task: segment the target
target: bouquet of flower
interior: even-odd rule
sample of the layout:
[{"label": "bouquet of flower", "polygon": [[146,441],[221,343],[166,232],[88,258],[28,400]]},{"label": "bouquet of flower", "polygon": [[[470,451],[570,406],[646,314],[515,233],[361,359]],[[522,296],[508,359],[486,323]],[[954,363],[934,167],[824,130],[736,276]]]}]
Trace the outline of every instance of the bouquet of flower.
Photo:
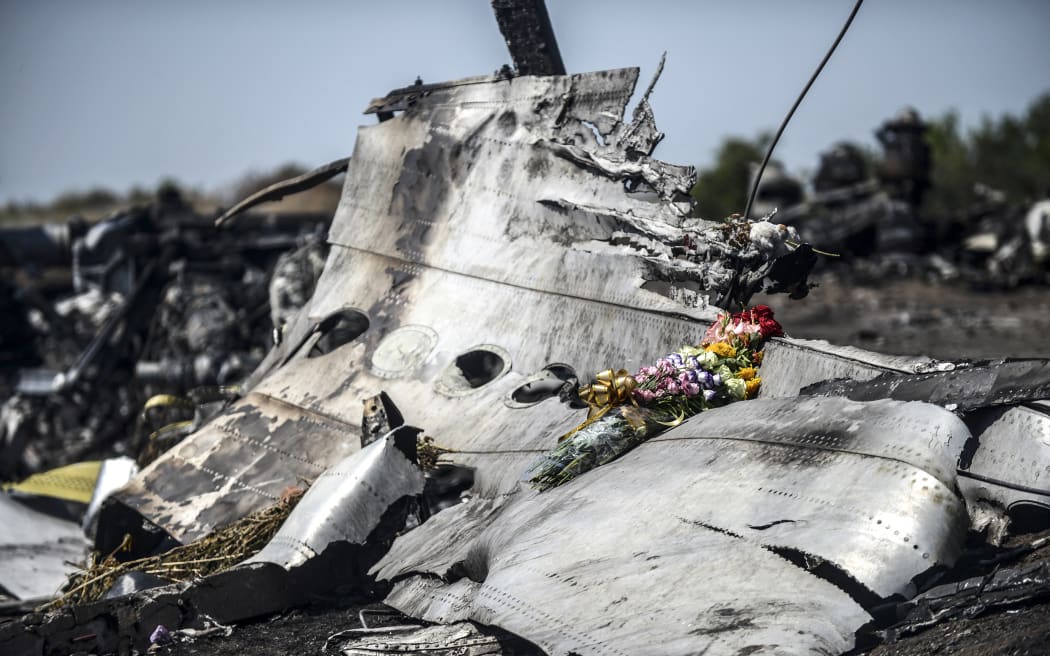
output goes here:
[{"label": "bouquet of flower", "polygon": [[628,404],[619,406],[596,418],[591,419],[558,444],[553,450],[545,454],[527,470],[525,477],[536,488],[541,491],[560,485],[594,468],[607,463],[644,441],[657,427],[649,410]]},{"label": "bouquet of flower", "polygon": [[784,335],[769,306],[760,305],[742,312],[722,314],[706,332],[698,346],[686,346],[629,376],[625,370],[601,372],[593,383],[581,389],[580,396],[590,407],[588,419],[560,440],[558,446],[531,466],[525,477],[540,491],[560,485],[593,468],[609,462],[667,427],[678,425],[688,417],[711,408],[755,397],[762,382],[759,374],[765,339]]}]

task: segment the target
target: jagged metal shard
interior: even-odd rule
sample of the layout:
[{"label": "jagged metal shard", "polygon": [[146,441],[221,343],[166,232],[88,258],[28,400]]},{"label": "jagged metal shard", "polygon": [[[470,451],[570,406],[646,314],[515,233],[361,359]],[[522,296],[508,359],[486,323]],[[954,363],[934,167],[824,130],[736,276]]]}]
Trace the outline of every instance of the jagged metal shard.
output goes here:
[{"label": "jagged metal shard", "polygon": [[488,635],[480,631],[476,625],[467,622],[453,624],[426,626],[390,631],[379,629],[368,630],[364,635],[348,640],[342,649],[343,656],[379,656],[395,654],[426,654],[430,656],[502,656],[515,651],[505,652],[500,643],[513,638],[505,635]]},{"label": "jagged metal shard", "polygon": [[996,570],[989,574],[935,587],[912,599],[901,604],[897,611],[902,620],[896,624],[876,634],[890,644],[902,636],[918,632],[930,626],[962,617],[973,618],[992,608],[1015,608],[1029,601],[1046,597],[1050,592],[1050,561],[1043,561],[1012,569]]},{"label": "jagged metal shard", "polygon": [[[853,631],[870,618],[853,599],[911,592],[910,579],[936,564],[953,563],[968,524],[965,504],[955,493],[955,462],[969,434],[959,418],[933,405],[889,401],[865,404],[830,398],[752,401],[706,412],[651,440],[630,453],[563,486],[539,494],[522,484],[502,494],[492,493],[443,512],[397,541],[375,570],[380,578],[398,581],[386,602],[408,614],[439,623],[468,619],[510,630],[553,654],[645,653],[660,644],[660,653],[737,654],[746,651],[840,653],[852,645]],[[797,566],[796,562],[828,563],[839,575],[834,585]]]},{"label": "jagged metal shard", "polygon": [[960,365],[949,370],[907,374],[884,373],[869,381],[858,381],[845,379],[825,381],[803,389],[802,394],[842,396],[860,401],[889,398],[901,400],[920,400],[945,406],[961,412],[998,405],[1005,405],[1050,398],[1050,359],[1026,359]]}]

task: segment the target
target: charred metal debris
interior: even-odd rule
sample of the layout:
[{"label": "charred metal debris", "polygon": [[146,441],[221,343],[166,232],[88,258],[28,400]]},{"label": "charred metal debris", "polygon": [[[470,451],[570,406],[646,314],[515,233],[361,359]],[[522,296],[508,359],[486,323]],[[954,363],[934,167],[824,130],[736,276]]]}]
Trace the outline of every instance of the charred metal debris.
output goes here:
[{"label": "charred metal debris", "polygon": [[[151,205],[123,211],[91,226],[76,218],[65,224],[0,230],[0,312],[5,317],[0,332],[0,479],[16,480],[54,466],[107,455],[138,456],[154,448],[143,439],[154,430],[176,420],[194,420],[193,407],[221,399],[221,387],[237,383],[257,366],[291,315],[306,302],[323,265],[326,249],[322,236],[330,218],[316,215],[256,215],[243,217],[235,229],[217,230],[211,218],[195,212],[171,189]],[[147,399],[162,394],[185,403],[155,403],[144,410]]]},{"label": "charred metal debris", "polygon": [[[624,69],[576,75],[499,75],[403,88],[369,104],[379,123],[359,130],[352,157],[266,193],[280,194],[346,166],[342,198],[328,232],[323,272],[311,285],[320,248],[308,223],[265,235],[243,215],[224,233],[195,217],[175,222],[161,207],[117,217],[82,234],[72,270],[82,282],[68,311],[11,290],[5,301],[37,312],[9,333],[26,340],[34,321],[45,327],[41,345],[10,357],[4,420],[5,454],[22,453],[38,439],[70,440],[87,421],[75,417],[30,437],[24,426],[48,415],[27,402],[68,408],[70,400],[126,396],[122,427],[145,400],[140,385],[175,385],[172,404],[197,414],[153,438],[167,440],[115,492],[89,494],[101,508],[90,524],[96,574],[80,572],[63,585],[63,563],[89,550],[78,525],[3,496],[4,525],[24,527],[0,546],[8,562],[0,581],[12,598],[0,634],[4,653],[140,652],[239,630],[231,624],[321,600],[382,601],[400,614],[397,628],[347,627],[324,645],[347,653],[432,653],[666,654],[841,653],[957,614],[1042,597],[1045,563],[1013,575],[992,569],[1022,556],[1036,560],[1043,544],[1010,544],[1023,531],[1049,525],[1050,416],[1045,361],[972,365],[893,356],[787,338],[773,338],[765,350],[760,398],[698,414],[601,467],[544,493],[522,483],[522,472],[582,418],[577,385],[613,363],[636,361],[697,340],[722,307],[743,305],[758,288],[804,296],[813,253],[792,228],[766,221],[713,222],[691,217],[692,169],[652,158],[659,134],[645,90],[629,121],[625,115],[639,72]],[[287,515],[243,551],[238,521]],[[88,327],[94,341],[58,350],[69,318]],[[28,471],[54,463],[23,458],[10,466]],[[218,557],[239,561],[215,571],[202,565]],[[76,400],[89,416],[109,406]],[[972,573],[984,577],[980,585],[956,582]],[[185,396],[199,384],[226,386]]]}]

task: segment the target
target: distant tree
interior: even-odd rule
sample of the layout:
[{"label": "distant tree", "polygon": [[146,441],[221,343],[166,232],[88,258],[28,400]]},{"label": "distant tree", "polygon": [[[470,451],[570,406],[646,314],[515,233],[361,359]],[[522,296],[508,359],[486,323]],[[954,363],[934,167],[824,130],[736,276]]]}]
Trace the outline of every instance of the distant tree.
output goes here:
[{"label": "distant tree", "polygon": [[951,112],[931,121],[927,135],[931,148],[931,189],[926,199],[924,211],[931,216],[960,216],[966,213],[976,199],[974,185],[980,183],[1002,192],[1009,203],[1026,204],[1044,196],[1050,186],[1050,92],[1036,99],[1021,117],[1006,115],[996,119],[985,117],[977,127],[964,135],[959,128],[958,114]]},{"label": "distant tree", "polygon": [[696,185],[692,189],[691,194],[697,202],[697,215],[712,220],[720,220],[734,213],[742,213],[746,205],[750,179],[750,166],[761,162],[771,137],[769,133],[763,133],[753,140],[737,137],[727,138],[719,148],[714,166],[700,171]]},{"label": "distant tree", "polygon": [[120,200],[117,194],[107,189],[98,187],[84,192],[66,192],[57,197],[51,204],[52,210],[59,213],[71,214],[93,210],[104,210],[114,207]]},{"label": "distant tree", "polygon": [[930,121],[926,137],[931,149],[931,187],[924,201],[924,210],[926,214],[941,217],[956,216],[974,203],[975,164],[969,145],[959,130],[958,114],[954,111],[950,111],[938,119]]},{"label": "distant tree", "polygon": [[306,173],[308,169],[296,163],[286,163],[266,173],[250,172],[241,177],[233,186],[233,202],[239,201],[271,185]]}]

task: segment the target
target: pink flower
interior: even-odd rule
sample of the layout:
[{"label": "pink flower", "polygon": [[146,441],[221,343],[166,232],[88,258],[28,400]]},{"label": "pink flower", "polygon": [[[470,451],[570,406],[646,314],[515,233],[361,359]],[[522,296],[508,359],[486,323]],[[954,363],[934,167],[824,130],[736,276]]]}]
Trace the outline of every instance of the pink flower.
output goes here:
[{"label": "pink flower", "polygon": [[635,389],[633,393],[637,400],[643,403],[647,403],[652,401],[656,399],[657,397],[653,391],[640,389]]},{"label": "pink flower", "polygon": [[701,344],[706,345],[724,340],[726,336],[722,328],[720,316],[706,331],[701,341]]},{"label": "pink flower", "polygon": [[701,389],[699,384],[690,382],[681,385],[682,392],[688,397],[692,397],[699,394]]}]

